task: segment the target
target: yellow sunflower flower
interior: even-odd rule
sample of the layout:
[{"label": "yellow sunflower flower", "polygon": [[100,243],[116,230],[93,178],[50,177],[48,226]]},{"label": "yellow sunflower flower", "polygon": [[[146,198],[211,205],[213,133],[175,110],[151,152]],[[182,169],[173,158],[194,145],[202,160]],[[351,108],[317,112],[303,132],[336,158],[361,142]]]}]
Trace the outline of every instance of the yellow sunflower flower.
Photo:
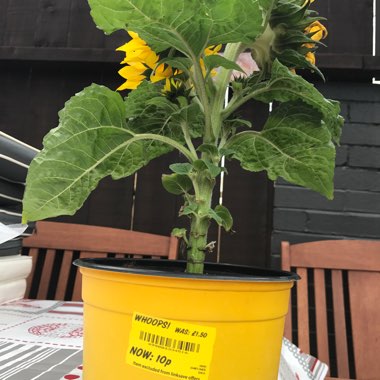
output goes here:
[{"label": "yellow sunflower flower", "polygon": [[125,79],[127,80],[120,86],[116,89],[119,91],[127,89],[136,89],[141,82],[146,78],[146,76],[142,74],[148,69],[141,63],[137,62],[125,67],[124,67],[118,71],[119,75]]},{"label": "yellow sunflower flower", "polygon": [[155,63],[158,61],[158,57],[155,52],[151,50],[149,46],[147,46],[145,41],[138,37],[136,33],[132,32],[128,32],[132,38],[129,42],[118,48],[115,50],[125,52],[126,56],[124,60],[120,64],[128,64],[136,62],[146,63],[150,68],[154,67]]},{"label": "yellow sunflower flower", "polygon": [[174,78],[176,77],[172,77],[170,78],[166,78],[165,83],[163,90],[164,94],[165,93],[173,92],[173,90],[178,90],[183,84],[183,82],[179,79]]},{"label": "yellow sunflower flower", "polygon": [[[212,45],[208,47],[204,50],[204,55],[207,56],[214,55],[218,54],[222,47],[222,44],[218,44],[220,45]],[[200,64],[203,75],[204,77],[206,74],[206,70],[205,66],[204,61],[203,59],[200,59]],[[214,76],[218,73],[217,72],[215,69],[211,71],[211,75]]]},{"label": "yellow sunflower flower", "polygon": [[318,21],[315,21],[306,28],[305,31],[306,34],[310,34],[311,36],[310,38],[315,41],[319,41],[327,37],[328,33],[328,32],[325,26]]},{"label": "yellow sunflower flower", "polygon": [[204,55],[206,56],[218,54],[222,47],[222,44],[218,44],[220,45],[212,45],[208,47],[204,50]]},{"label": "yellow sunflower flower", "polygon": [[[169,79],[181,73],[180,69],[174,71],[171,67],[163,63],[158,65],[157,64],[160,58],[146,43],[144,40],[139,37],[137,33],[135,33],[130,31],[128,32],[132,39],[115,50],[125,52],[125,57],[121,63],[127,65],[118,71],[119,73],[126,81],[116,89],[119,91],[127,89],[132,90],[137,88],[143,80],[147,79],[148,75],[151,82],[153,83],[165,80],[164,92],[170,90],[170,83]],[[217,54],[221,49],[223,45],[213,45],[208,47],[204,51],[204,55],[207,56]],[[203,74],[206,75],[206,69],[202,58],[200,62]],[[211,75],[216,75],[216,70],[212,70]]]},{"label": "yellow sunflower flower", "polygon": [[[311,24],[305,29],[305,34],[310,34],[310,38],[315,41],[319,41],[327,37],[328,33],[328,32],[325,26],[318,21],[316,21]],[[315,54],[312,52],[308,52],[305,56],[306,60],[310,62],[311,64],[315,65],[316,61]],[[312,43],[308,43],[303,45],[305,47],[312,49],[316,46]]]},{"label": "yellow sunflower flower", "polygon": [[173,76],[173,71],[171,67],[167,65],[161,64],[157,66],[157,67],[151,75],[150,78],[151,82],[154,83],[162,80],[167,79]]},{"label": "yellow sunflower flower", "polygon": [[119,74],[127,81],[117,88],[118,91],[126,89],[136,89],[143,80],[147,78],[145,72],[149,69],[154,70],[150,78],[153,83],[170,77],[173,75],[173,70],[168,66],[163,64],[157,65],[158,60],[159,62],[159,56],[148,46],[144,40],[139,37],[137,33],[132,32],[128,32],[132,39],[127,43],[116,49],[118,51],[123,51],[126,55],[121,64],[126,64],[128,65],[119,70]]},{"label": "yellow sunflower flower", "polygon": [[311,64],[315,65],[316,61],[315,54],[311,52],[307,52],[309,53],[306,53],[305,57],[307,61],[309,61]]}]

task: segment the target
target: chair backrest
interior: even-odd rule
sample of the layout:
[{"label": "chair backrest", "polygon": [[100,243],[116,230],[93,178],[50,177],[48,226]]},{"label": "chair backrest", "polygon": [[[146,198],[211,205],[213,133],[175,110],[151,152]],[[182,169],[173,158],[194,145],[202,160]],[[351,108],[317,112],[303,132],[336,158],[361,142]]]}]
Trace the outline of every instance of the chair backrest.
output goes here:
[{"label": "chair backrest", "polygon": [[105,227],[43,221],[38,221],[34,234],[23,240],[23,254],[33,256],[33,265],[32,272],[27,281],[26,297],[36,299],[81,300],[81,276],[76,266],[71,264],[76,258],[96,257],[145,257],[173,259],[177,258],[178,244],[178,238],[120,229]]},{"label": "chair backrest", "polygon": [[[380,241],[356,240],[328,240],[291,245],[287,242],[282,242],[282,269],[287,270],[295,270],[302,278],[295,287],[296,302],[292,302],[294,312],[292,317],[291,308],[286,322],[285,336],[292,340],[293,336],[302,351],[312,353],[330,366],[332,375],[342,378],[356,378],[362,380],[371,380],[380,379]],[[310,337],[315,329],[315,341]],[[313,344],[318,351],[313,353]]]}]

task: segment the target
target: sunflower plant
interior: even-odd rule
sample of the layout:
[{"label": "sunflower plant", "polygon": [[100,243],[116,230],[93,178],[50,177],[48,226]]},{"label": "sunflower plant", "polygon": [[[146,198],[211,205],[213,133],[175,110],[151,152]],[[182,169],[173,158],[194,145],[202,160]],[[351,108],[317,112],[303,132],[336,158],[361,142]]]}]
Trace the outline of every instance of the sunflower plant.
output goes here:
[{"label": "sunflower plant", "polygon": [[[168,192],[182,196],[184,201],[178,215],[190,218],[190,229],[176,229],[172,232],[186,241],[188,249],[187,273],[202,273],[205,253],[212,245],[207,238],[210,222],[214,221],[228,231],[232,228],[233,218],[226,207],[213,204],[212,196],[217,177],[225,170],[221,165],[222,156],[229,160],[238,160],[243,168],[252,172],[266,170],[269,178],[274,180],[280,176],[292,183],[307,187],[332,199],[335,146],[339,140],[342,123],[339,103],[325,98],[299,74],[304,68],[322,76],[315,64],[315,52],[327,32],[318,14],[309,8],[310,0],[166,0],[164,6],[162,2],[146,0],[89,0],[92,16],[97,26],[108,34],[122,29],[129,33],[130,41],[117,49],[125,55],[119,74],[125,79],[117,91],[93,84],[71,98],[59,113],[60,121],[58,127],[49,132],[44,139],[44,148],[30,165],[24,199],[23,220],[37,220],[64,214],[72,215],[78,210],[101,179],[107,176],[117,179],[131,175],[152,160],[173,150],[179,150],[185,162],[170,164],[171,173],[162,175],[162,184]],[[239,118],[239,108],[252,99],[266,103],[273,103],[273,108],[261,132],[252,130],[250,121]],[[241,58],[248,55],[253,70],[244,69]],[[230,89],[229,102],[225,104],[225,94]]]}]

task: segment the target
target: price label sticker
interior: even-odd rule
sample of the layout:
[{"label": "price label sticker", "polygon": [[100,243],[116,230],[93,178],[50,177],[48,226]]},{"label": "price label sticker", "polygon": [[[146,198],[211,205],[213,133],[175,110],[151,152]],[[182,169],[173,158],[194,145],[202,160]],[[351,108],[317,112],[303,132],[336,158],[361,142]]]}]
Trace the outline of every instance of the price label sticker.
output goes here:
[{"label": "price label sticker", "polygon": [[130,365],[159,374],[177,379],[188,380],[207,380],[209,375],[209,368],[212,357],[214,344],[216,335],[216,328],[182,322],[154,317],[135,312],[133,316],[132,324],[126,356],[126,362]]}]

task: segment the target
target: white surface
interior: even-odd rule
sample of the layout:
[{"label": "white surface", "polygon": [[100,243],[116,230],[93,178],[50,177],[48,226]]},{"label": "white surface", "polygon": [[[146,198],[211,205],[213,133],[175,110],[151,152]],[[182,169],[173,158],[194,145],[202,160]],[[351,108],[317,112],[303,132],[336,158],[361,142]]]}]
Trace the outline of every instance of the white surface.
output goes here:
[{"label": "white surface", "polygon": [[2,223],[0,223],[0,244],[1,244],[14,238],[19,236],[27,229],[28,225],[26,224],[19,224],[5,225]]},{"label": "white surface", "polygon": [[19,279],[24,279],[30,274],[32,267],[32,257],[28,256],[14,255],[9,256],[4,256],[0,258],[0,284],[6,281],[11,281]]},{"label": "white surface", "polygon": [[26,280],[24,279],[17,279],[19,280],[15,280],[7,282],[0,282],[0,305],[3,303],[12,301],[20,299],[24,297],[26,289]]}]

